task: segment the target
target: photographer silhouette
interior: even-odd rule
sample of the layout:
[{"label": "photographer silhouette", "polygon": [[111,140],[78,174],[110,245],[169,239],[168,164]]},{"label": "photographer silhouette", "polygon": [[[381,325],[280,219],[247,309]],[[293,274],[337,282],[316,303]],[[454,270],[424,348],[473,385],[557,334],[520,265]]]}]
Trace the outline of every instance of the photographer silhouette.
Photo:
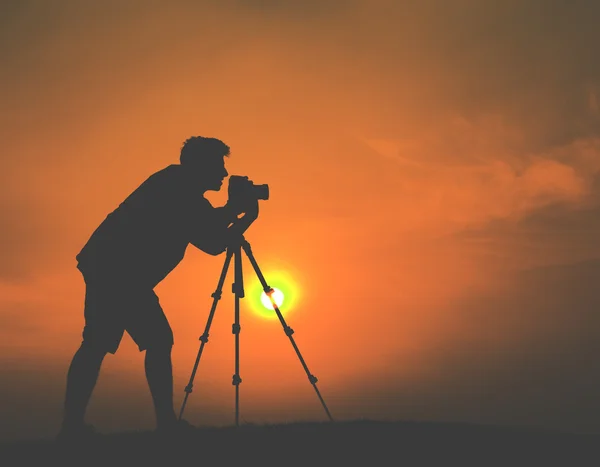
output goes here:
[{"label": "photographer silhouette", "polygon": [[68,370],[63,419],[58,439],[79,439],[94,433],[94,428],[84,422],[86,410],[98,377],[106,353],[115,353],[126,330],[141,350],[145,352],[145,371],[155,410],[157,432],[173,433],[192,428],[187,422],[177,419],[173,406],[173,382],[171,356],[173,333],[153,289],[178,265],[189,243],[212,256],[225,252],[230,239],[242,235],[258,216],[258,197],[230,196],[225,206],[214,208],[203,195],[207,190],[219,191],[227,174],[224,158],[229,155],[229,147],[218,139],[195,136],[186,140],[181,148],[179,164],[173,164],[153,174],[125,199],[95,230],[77,257],[78,265],[86,285],[84,312],[85,320],[82,343],[73,358]]}]

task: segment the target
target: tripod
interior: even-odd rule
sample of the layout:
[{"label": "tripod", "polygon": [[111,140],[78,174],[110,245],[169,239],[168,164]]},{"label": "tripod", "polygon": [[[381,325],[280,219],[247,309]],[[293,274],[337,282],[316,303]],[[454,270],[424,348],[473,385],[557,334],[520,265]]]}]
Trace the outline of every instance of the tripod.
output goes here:
[{"label": "tripod", "polygon": [[274,310],[300,361],[330,421],[334,421],[316,385],[318,379],[311,374],[292,336],[294,332],[286,323],[272,295],[274,291],[267,283],[252,253],[250,245],[242,235],[239,242],[235,242],[227,247],[225,260],[216,290],[212,295],[213,301],[204,332],[199,339],[201,343],[188,384],[185,388],[185,395],[179,415],[181,421],[187,401],[193,387],[193,383],[204,347],[208,341],[209,331],[217,306],[222,294],[222,289],[232,257],[234,257],[234,279],[232,290],[235,295],[234,321],[232,332],[235,336],[235,372],[232,383],[235,387],[235,424],[239,427],[239,385],[242,381],[239,374],[239,336],[241,328],[240,323],[240,298],[244,297],[242,266],[242,250],[245,252],[256,273],[265,293],[269,297]]}]

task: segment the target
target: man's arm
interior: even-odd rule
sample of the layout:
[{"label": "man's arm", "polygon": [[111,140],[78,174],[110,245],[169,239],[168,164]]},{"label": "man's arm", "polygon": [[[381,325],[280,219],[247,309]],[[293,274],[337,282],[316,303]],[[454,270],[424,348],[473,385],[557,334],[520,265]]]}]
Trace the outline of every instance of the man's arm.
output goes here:
[{"label": "man's arm", "polygon": [[239,209],[228,203],[222,207],[215,208],[211,206],[207,211],[194,220],[194,230],[191,242],[194,246],[207,253],[213,255],[218,255],[224,252],[229,244],[241,236],[258,217],[258,200],[256,203],[246,208],[243,216],[239,218]]}]

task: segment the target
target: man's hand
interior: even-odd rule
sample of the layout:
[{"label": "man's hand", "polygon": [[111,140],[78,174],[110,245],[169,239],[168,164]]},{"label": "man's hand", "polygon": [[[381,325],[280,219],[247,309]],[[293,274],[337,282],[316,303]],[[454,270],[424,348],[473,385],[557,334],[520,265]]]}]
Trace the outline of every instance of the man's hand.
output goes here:
[{"label": "man's hand", "polygon": [[[193,231],[193,239],[191,243],[203,251],[210,254],[215,255],[222,253],[229,244],[240,237],[258,217],[259,211],[258,200],[247,200],[241,205],[233,204],[228,201],[223,207],[213,208],[207,200],[206,203],[206,209],[211,209],[210,213],[205,211],[200,212],[196,218],[197,222],[192,223]],[[241,214],[245,214],[241,217],[237,217]]]},{"label": "man's hand", "polygon": [[248,218],[248,219],[253,221],[257,219],[258,218],[259,210],[259,204],[257,199],[253,200],[253,201],[249,202],[245,208],[244,214],[245,214],[243,218],[249,217]]},{"label": "man's hand", "polygon": [[232,240],[240,237],[258,217],[259,212],[258,199],[247,204],[243,211],[244,215],[240,218],[236,219],[233,223],[227,230],[227,241],[229,244]]},{"label": "man's hand", "polygon": [[225,206],[230,213],[237,218],[241,214],[245,214],[244,218],[247,216],[257,218],[258,216],[258,200],[252,200],[250,201],[246,200],[235,202],[228,200]]}]

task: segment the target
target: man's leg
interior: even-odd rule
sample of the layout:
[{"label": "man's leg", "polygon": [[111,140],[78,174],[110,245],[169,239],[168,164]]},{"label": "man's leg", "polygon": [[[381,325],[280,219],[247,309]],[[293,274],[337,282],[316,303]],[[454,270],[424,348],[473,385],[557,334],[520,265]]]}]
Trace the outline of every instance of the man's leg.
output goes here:
[{"label": "man's leg", "polygon": [[176,422],[176,417],[173,406],[173,380],[171,354],[171,345],[158,345],[156,346],[151,346],[146,350],[145,359],[145,368],[146,376],[153,401],[156,415],[156,423],[158,429],[171,426]]},{"label": "man's leg", "polygon": [[107,353],[115,353],[125,330],[122,324],[117,318],[118,314],[115,309],[119,305],[121,297],[115,294],[112,286],[106,286],[104,282],[94,282],[90,284],[86,279],[86,291],[84,309],[85,324],[82,335],[83,341],[72,360],[67,375],[67,379],[62,428],[63,432],[78,431],[85,427],[85,413],[98,378],[102,362]]},{"label": "man's leg", "polygon": [[157,429],[170,428],[177,421],[173,405],[173,376],[171,354],[172,347],[174,342],[172,330],[161,307],[157,295],[151,290],[140,292],[137,302],[128,318],[126,329],[137,344],[140,350],[145,352],[145,373],[155,409]]},{"label": "man's leg", "polygon": [[64,406],[64,416],[62,426],[63,430],[76,430],[84,426],[85,413],[94,388],[96,384],[102,362],[107,352],[97,347],[84,342],[76,352],[69,367],[67,378],[66,392]]}]

